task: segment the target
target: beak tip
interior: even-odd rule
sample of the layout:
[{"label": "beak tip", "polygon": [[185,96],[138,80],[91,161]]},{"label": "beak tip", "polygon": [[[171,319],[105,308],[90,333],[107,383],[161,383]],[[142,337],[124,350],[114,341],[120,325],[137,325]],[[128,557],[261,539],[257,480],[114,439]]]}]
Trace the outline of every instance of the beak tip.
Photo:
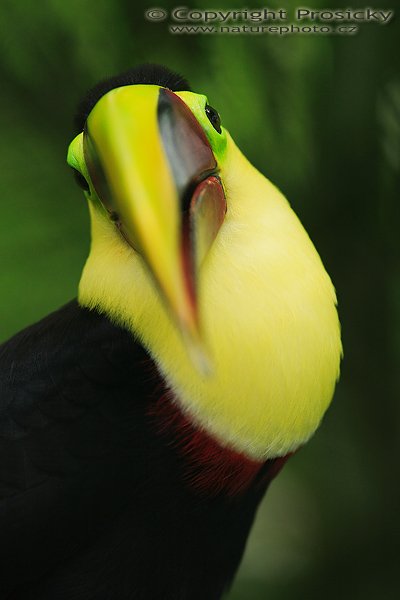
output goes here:
[{"label": "beak tip", "polygon": [[200,375],[207,378],[213,376],[214,372],[214,366],[209,352],[199,335],[194,336],[186,333],[184,333],[184,340],[190,360],[197,371]]}]

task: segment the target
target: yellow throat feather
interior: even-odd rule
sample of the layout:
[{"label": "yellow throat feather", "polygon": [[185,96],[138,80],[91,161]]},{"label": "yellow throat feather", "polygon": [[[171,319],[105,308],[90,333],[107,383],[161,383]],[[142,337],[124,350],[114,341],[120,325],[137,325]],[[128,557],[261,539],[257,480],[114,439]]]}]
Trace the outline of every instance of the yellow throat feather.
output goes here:
[{"label": "yellow throat feather", "polygon": [[213,374],[204,377],[195,370],[182,341],[140,257],[123,240],[100,206],[90,203],[92,244],[79,286],[79,302],[84,306],[104,312],[116,323],[130,330],[149,352],[182,410],[199,426],[203,427],[221,443],[258,460],[284,455],[306,442],[316,429],[331,400],[338,375],[342,350],[334,287],[310,239],[283,195],[245,159],[228,134],[226,158],[221,166],[221,177],[226,189],[228,211],[224,222],[200,272],[199,301],[203,333],[213,364]]}]

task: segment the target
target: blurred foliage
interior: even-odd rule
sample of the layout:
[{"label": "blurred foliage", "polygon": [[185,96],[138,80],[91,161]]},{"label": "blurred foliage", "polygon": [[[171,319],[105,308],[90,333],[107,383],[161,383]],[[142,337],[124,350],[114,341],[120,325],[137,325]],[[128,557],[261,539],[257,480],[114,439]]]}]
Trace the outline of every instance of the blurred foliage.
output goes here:
[{"label": "blurred foliage", "polygon": [[[238,577],[229,596],[230,600],[345,599],[381,600],[398,597],[399,525],[399,409],[400,299],[399,224],[400,143],[400,37],[398,16],[390,25],[362,24],[356,36],[293,35],[280,38],[272,35],[170,35],[166,22],[147,22],[142,13],[151,5],[131,0],[41,0],[40,4],[21,0],[2,0],[0,8],[0,130],[1,134],[0,163],[1,232],[0,236],[1,340],[74,297],[89,243],[88,218],[84,200],[65,164],[66,147],[72,138],[72,118],[78,98],[97,80],[143,62],[161,62],[187,75],[196,90],[203,91],[221,112],[224,123],[249,159],[284,191],[312,237],[338,289],[345,353],[342,375],[334,403],[314,441],[289,461],[263,503]],[[218,2],[219,9],[244,8],[238,0]],[[328,8],[323,2],[308,0],[308,6]],[[201,2],[191,2],[189,7],[214,8]],[[373,7],[388,9],[386,3],[376,0]],[[171,8],[175,3],[157,2],[159,6]],[[358,0],[351,3],[353,8],[366,6]],[[268,8],[281,7],[280,3],[271,1]],[[340,8],[340,3],[328,2],[330,8]]]}]

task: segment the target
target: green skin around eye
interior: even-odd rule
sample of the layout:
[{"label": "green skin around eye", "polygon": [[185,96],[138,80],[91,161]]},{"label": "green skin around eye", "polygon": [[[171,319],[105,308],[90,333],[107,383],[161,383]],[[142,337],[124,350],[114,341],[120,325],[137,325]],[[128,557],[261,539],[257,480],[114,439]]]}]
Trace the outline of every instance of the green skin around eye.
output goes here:
[{"label": "green skin around eye", "polygon": [[84,159],[83,152],[83,134],[79,133],[74,139],[69,146],[67,158],[67,163],[74,169],[81,173],[88,183],[91,189],[90,178]]},{"label": "green skin around eye", "polygon": [[83,192],[87,198],[90,198],[90,201],[96,205],[98,210],[99,210],[106,215],[106,210],[94,190],[84,157],[83,146],[83,133],[79,133],[73,140],[68,148],[67,163],[71,167],[82,174],[89,186],[89,192],[83,189]]},{"label": "green skin around eye", "polygon": [[176,92],[176,95],[180,97],[187,105],[191,110],[204,131],[206,135],[219,165],[223,162],[226,154],[227,142],[227,136],[226,131],[221,124],[221,133],[217,132],[208,118],[205,108],[208,103],[208,100],[206,96],[190,92]]}]

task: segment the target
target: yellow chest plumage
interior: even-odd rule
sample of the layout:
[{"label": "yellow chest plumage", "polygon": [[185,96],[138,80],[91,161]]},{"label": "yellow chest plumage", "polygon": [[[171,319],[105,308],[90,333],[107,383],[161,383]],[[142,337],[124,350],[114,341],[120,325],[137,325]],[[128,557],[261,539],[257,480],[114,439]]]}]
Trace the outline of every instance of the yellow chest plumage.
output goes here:
[{"label": "yellow chest plumage", "polygon": [[341,352],[340,330],[334,288],[310,239],[285,199],[273,185],[250,165],[229,138],[226,159],[220,171],[226,190],[228,209],[225,221],[200,271],[200,311],[204,335],[213,364],[213,374],[204,377],[194,369],[180,337],[143,265],[141,258],[123,241],[110,223],[104,219],[100,208],[91,205],[92,229],[92,248],[80,281],[79,300],[82,305],[100,310],[133,332],[149,351],[183,411],[222,443],[255,459],[264,459],[286,454],[305,442],[313,434],[331,400],[338,375]]}]

